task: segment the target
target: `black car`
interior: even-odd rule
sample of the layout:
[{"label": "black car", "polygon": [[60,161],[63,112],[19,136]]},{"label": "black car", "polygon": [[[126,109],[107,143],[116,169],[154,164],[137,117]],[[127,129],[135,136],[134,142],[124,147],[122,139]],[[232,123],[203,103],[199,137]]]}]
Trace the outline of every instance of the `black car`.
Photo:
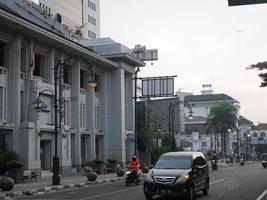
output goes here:
[{"label": "black car", "polygon": [[165,196],[174,195],[178,195],[185,196],[189,200],[194,200],[194,193],[202,191],[206,196],[209,191],[209,175],[208,166],[207,162],[203,153],[199,152],[170,152],[162,155],[157,162],[154,167],[150,170],[148,174],[144,180],[144,193],[147,200],[151,200],[154,195]]}]

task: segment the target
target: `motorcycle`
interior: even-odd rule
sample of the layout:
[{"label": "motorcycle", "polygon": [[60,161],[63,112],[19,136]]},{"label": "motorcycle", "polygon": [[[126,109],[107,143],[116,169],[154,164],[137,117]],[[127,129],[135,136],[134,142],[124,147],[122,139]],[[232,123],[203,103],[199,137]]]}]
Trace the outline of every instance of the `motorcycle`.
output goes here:
[{"label": "motorcycle", "polygon": [[213,159],[211,162],[212,170],[217,170],[218,167],[217,164],[216,160]]},{"label": "motorcycle", "polygon": [[131,183],[135,183],[133,184],[138,185],[141,180],[140,178],[141,176],[141,172],[142,174],[141,170],[136,171],[132,169],[128,168],[125,174],[126,176],[125,182],[126,186],[129,186]]},{"label": "motorcycle", "polygon": [[263,168],[266,168],[267,166],[267,160],[262,160],[262,164]]},{"label": "motorcycle", "polygon": [[244,162],[244,158],[241,158],[240,161],[240,165],[243,166],[245,161]]}]

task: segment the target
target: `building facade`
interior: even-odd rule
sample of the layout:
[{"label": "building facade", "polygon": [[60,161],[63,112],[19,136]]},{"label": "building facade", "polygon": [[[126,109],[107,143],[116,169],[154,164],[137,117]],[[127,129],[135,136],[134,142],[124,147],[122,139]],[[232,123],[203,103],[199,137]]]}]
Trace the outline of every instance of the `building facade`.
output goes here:
[{"label": "building facade", "polygon": [[[79,171],[82,163],[97,158],[104,160],[110,157],[114,157],[120,162],[124,163],[130,159],[131,149],[134,149],[134,144],[127,142],[127,137],[134,134],[134,124],[133,83],[132,76],[136,66],[143,66],[145,64],[123,51],[119,51],[116,56],[101,56],[94,51],[73,41],[63,29],[60,23],[52,22],[42,15],[36,14],[34,9],[23,2],[15,0],[9,1],[0,0],[0,137],[0,146],[18,153],[25,169],[46,170],[52,170],[52,159],[55,149],[54,121],[55,121],[53,102],[54,98],[54,67],[60,63],[65,62],[60,84],[62,89],[61,105],[63,110],[62,125],[57,145],[61,169],[61,174],[70,174],[74,171]],[[45,105],[41,111],[37,113],[35,101],[39,97]],[[97,87],[93,89],[87,88],[87,82],[93,78],[97,81]]]}]

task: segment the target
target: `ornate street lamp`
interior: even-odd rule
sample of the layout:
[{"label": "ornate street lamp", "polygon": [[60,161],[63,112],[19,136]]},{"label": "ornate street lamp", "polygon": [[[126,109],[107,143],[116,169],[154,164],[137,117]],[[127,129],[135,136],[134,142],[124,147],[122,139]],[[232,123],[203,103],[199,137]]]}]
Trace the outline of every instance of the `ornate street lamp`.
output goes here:
[{"label": "ornate street lamp", "polygon": [[188,102],[182,101],[178,101],[174,103],[171,102],[169,106],[169,132],[171,135],[171,148],[173,152],[175,149],[174,144],[173,146],[173,141],[172,141],[174,138],[174,110],[175,106],[182,104],[189,109],[189,117],[188,115],[189,120],[192,120],[193,118],[193,113],[192,108]]},{"label": "ornate street lamp", "polygon": [[97,87],[97,83],[95,79],[94,70],[94,68],[92,67],[88,68],[90,69],[91,78],[92,79],[88,81],[88,87],[91,89],[93,89]]}]

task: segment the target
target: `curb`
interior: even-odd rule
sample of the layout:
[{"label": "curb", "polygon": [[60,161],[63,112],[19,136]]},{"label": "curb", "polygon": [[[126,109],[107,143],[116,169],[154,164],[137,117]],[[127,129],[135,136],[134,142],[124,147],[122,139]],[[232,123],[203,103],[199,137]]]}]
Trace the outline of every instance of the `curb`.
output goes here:
[{"label": "curb", "polygon": [[46,194],[48,193],[60,191],[72,188],[79,188],[88,187],[89,185],[93,185],[106,183],[110,182],[118,182],[124,180],[124,178],[123,177],[120,177],[116,178],[111,178],[102,180],[98,180],[91,182],[86,182],[71,184],[66,184],[55,186],[51,186],[37,189],[33,189],[24,191],[15,191],[13,192],[11,191],[0,194],[0,200],[9,200],[14,198],[30,196],[36,194]]}]

